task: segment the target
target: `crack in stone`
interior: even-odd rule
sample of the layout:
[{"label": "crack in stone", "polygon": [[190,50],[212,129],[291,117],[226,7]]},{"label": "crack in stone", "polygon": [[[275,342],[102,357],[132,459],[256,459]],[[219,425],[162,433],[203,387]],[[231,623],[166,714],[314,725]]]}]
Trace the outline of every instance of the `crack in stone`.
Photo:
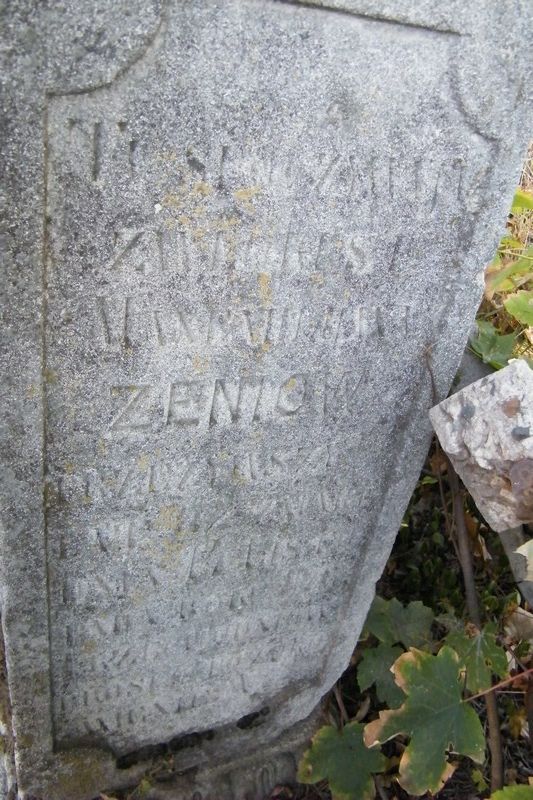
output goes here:
[{"label": "crack in stone", "polygon": [[281,3],[287,5],[300,6],[326,12],[348,16],[365,21],[381,23],[386,25],[390,25],[420,32],[450,36],[463,36],[462,32],[449,27],[438,28],[420,23],[393,18],[383,15],[367,13],[350,8],[343,5],[333,5],[324,3],[319,0],[271,0],[272,2]]}]

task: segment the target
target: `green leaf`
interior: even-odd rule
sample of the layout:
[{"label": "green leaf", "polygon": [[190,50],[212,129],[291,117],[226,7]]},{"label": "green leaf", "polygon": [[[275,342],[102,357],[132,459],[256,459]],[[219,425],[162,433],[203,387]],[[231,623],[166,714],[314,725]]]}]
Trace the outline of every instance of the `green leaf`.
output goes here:
[{"label": "green leaf", "polygon": [[391,647],[390,645],[381,642],[377,647],[366,649],[357,669],[357,681],[362,692],[375,683],[378,698],[392,708],[396,707],[405,699],[405,695],[395,683],[391,670],[392,665],[404,651],[398,646]]},{"label": "green leaf", "polygon": [[370,747],[383,743],[400,734],[409,735],[410,741],[401,758],[399,766],[399,782],[404,789],[413,795],[421,795],[428,791],[436,794],[455,769],[447,760],[446,755],[449,750],[467,756],[479,764],[484,760],[485,744],[483,729],[476,713],[461,697],[462,671],[458,655],[449,647],[443,646],[436,656],[412,648],[398,659],[394,666],[395,681],[408,696],[405,702],[399,709],[382,711],[378,719],[365,726],[364,741]]},{"label": "green leaf", "polygon": [[434,617],[434,612],[420,601],[411,602],[405,607],[395,598],[388,601],[376,595],[369,612],[365,624],[365,630],[375,636],[382,642],[390,645],[400,642],[407,648],[411,646],[421,647],[428,644],[431,640],[430,630]]},{"label": "green leaf", "polygon": [[378,751],[366,749],[363,740],[363,725],[353,721],[339,730],[332,726],[323,726],[313,738],[311,746],[303,755],[298,771],[298,780],[302,783],[308,784],[327,779],[331,790],[333,800],[374,800],[375,790],[372,774],[383,771],[386,765],[385,757]]},{"label": "green leaf", "polygon": [[504,301],[504,305],[507,311],[516,319],[521,323],[527,326],[533,326],[533,290],[528,291],[524,290],[511,295]]},{"label": "green leaf", "polygon": [[531,272],[533,275],[533,246],[529,246],[518,259],[506,267],[496,272],[489,272],[486,279],[486,289],[491,292],[500,291],[507,291],[515,288],[514,278],[526,278]]},{"label": "green leaf", "polygon": [[505,234],[501,239],[498,247],[498,251],[522,250],[524,245],[522,241],[516,237],[509,234]]},{"label": "green leaf", "polygon": [[463,629],[464,625],[463,621],[458,618],[455,614],[452,608],[448,606],[446,612],[437,616],[436,621],[443,625],[449,631],[459,631]]},{"label": "green leaf", "polygon": [[522,189],[518,188],[515,193],[513,200],[511,211],[512,214],[516,214],[528,209],[533,209],[533,194]]},{"label": "green leaf", "polygon": [[507,659],[504,651],[496,640],[496,626],[490,622],[481,630],[477,630],[472,626],[470,630],[471,634],[467,631],[451,631],[446,638],[446,644],[454,649],[466,669],[466,687],[470,692],[475,693],[483,691],[491,687],[493,673],[502,678],[506,676],[508,671]]},{"label": "green leaf", "polygon": [[471,773],[471,778],[479,792],[483,792],[489,788],[485,780],[482,772],[478,769],[473,769]]},{"label": "green leaf", "polygon": [[513,786],[509,786],[497,791],[491,795],[490,800],[533,800],[533,786],[521,785],[517,785]]},{"label": "green leaf", "polygon": [[477,336],[471,339],[470,344],[475,353],[480,356],[484,363],[488,363],[496,369],[504,367],[507,363],[512,354],[515,342],[515,334],[500,335],[495,328],[490,322],[482,320],[477,320],[478,331]]}]

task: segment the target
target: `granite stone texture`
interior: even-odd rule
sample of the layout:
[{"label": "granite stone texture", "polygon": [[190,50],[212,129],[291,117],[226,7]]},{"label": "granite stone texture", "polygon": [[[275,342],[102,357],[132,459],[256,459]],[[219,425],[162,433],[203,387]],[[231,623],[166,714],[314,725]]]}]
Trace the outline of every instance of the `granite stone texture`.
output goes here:
[{"label": "granite stone texture", "polygon": [[[525,600],[533,607],[533,581],[526,580],[527,566],[525,557],[517,552],[518,548],[524,545],[531,537],[525,527],[521,524],[516,527],[498,531],[501,541],[519,590]],[[458,372],[449,393],[460,391],[470,384],[480,380],[494,373],[494,369],[481,361],[467,345]],[[478,330],[476,325],[474,331]]]},{"label": "granite stone texture", "polygon": [[442,446],[488,524],[496,531],[503,532],[526,523],[533,523],[533,371],[524,360],[514,360],[505,368],[475,382],[445,400],[430,410],[430,418]]},{"label": "granite stone texture", "polygon": [[1,605],[9,694],[3,713],[20,796],[59,800],[86,800],[151,776],[153,799],[258,798],[293,775],[298,752],[313,726],[313,710],[346,666],[426,452],[430,434],[426,410],[446,394],[459,362],[481,293],[481,270],[495,249],[517,181],[528,136],[531,15],[526,1],[318,0],[88,0],[57,3],[11,0],[2,10],[2,228]]}]

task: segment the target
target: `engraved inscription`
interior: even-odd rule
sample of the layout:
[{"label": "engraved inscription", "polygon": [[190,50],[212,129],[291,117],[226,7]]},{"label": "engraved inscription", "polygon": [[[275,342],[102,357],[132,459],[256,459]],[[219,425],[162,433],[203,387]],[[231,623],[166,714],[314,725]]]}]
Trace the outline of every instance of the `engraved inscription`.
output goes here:
[{"label": "engraved inscription", "polygon": [[[203,15],[222,13],[217,4],[199,4],[192,50],[190,4],[170,4],[164,29],[148,56],[110,84],[90,92],[49,97],[45,311],[46,411],[45,504],[48,548],[52,695],[56,748],[89,744],[124,753],[190,732],[228,724],[283,697],[287,686],[318,686],[338,635],[379,514],[376,485],[386,490],[392,452],[404,434],[415,391],[420,394],[420,354],[435,338],[443,321],[433,306],[436,296],[447,314],[462,253],[470,241],[493,156],[489,142],[475,137],[476,159],[465,158],[472,133],[448,96],[447,69],[459,28],[445,21],[436,31],[425,19],[368,18],[351,3],[270,3],[261,35],[253,21],[259,7],[251,0],[227,1],[223,25],[200,24]],[[386,45],[391,62],[375,59]],[[401,103],[406,86],[414,103]]]},{"label": "engraved inscription", "polygon": [[324,343],[337,346],[371,337],[387,338],[408,336],[416,318],[416,311],[409,307],[395,308],[393,314],[389,309],[370,305],[356,306],[347,294],[342,305],[330,305],[305,308],[294,306],[263,308],[213,310],[198,309],[194,312],[187,312],[174,307],[166,308],[161,298],[153,299],[140,294],[133,297],[97,297],[94,309],[86,309],[93,319],[93,337],[106,346],[124,346],[131,345],[153,348],[177,346],[193,351],[197,348],[206,348],[222,344],[231,344],[262,349],[268,353],[273,349],[304,341],[309,345]]}]

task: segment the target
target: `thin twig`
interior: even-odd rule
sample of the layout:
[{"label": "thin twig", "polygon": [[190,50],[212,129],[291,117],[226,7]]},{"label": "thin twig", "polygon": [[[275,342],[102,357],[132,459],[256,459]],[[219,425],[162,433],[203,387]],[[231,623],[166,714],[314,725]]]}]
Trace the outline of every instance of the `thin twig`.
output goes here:
[{"label": "thin twig", "polygon": [[333,689],[334,694],[339,708],[343,725],[349,723],[349,716],[346,709],[342,697],[338,684],[336,684]]},{"label": "thin twig", "polygon": [[523,672],[505,679],[483,691],[479,693],[466,698],[463,702],[470,702],[481,697],[485,697],[491,693],[498,691],[502,687],[510,684],[524,677],[533,673],[533,668],[529,668]]},{"label": "thin twig", "polygon": [[[451,463],[448,459],[448,477],[453,503],[453,511],[458,543],[460,562],[464,582],[467,607],[470,618],[477,628],[481,629],[481,616],[475,584],[470,545],[465,520],[463,499],[457,474]],[[503,758],[499,719],[495,693],[490,691],[485,697],[489,746],[491,754],[491,791],[494,792],[503,787]]]},{"label": "thin twig", "polygon": [[[431,359],[433,344],[432,344],[425,348],[424,353],[426,364],[430,378],[432,397],[434,405],[438,404],[439,400],[435,378],[432,367],[432,363]],[[447,530],[451,531],[451,525],[448,513],[447,505],[445,499],[442,477],[439,469],[436,474],[444,517]],[[435,436],[436,454],[442,453],[439,440]]]},{"label": "thin twig", "polygon": [[374,780],[376,789],[379,796],[382,800],[390,800],[384,789],[381,776],[377,775],[374,775]]},{"label": "thin twig", "polygon": [[532,749],[533,747],[533,681],[530,676],[525,694],[525,702],[526,716],[528,724],[529,742]]},{"label": "thin twig", "polygon": [[516,256],[520,256],[520,260],[525,260],[532,261],[533,263],[533,257],[524,255],[520,255],[521,251],[522,250],[517,248],[517,250],[513,251],[505,250],[501,250],[500,253],[506,255]]},{"label": "thin twig", "polygon": [[470,619],[479,630],[481,627],[481,616],[476,592],[469,539],[465,521],[463,501],[457,474],[448,458],[448,478],[452,496],[453,512],[457,539],[459,559],[464,581],[467,608]]},{"label": "thin twig", "polygon": [[[444,516],[446,529],[451,532],[452,526],[447,506],[444,490],[442,475],[440,471],[437,466],[437,478],[442,508]],[[439,441],[435,436],[436,452],[438,454],[442,454],[442,450]],[[452,541],[455,547],[455,543],[452,537]]]},{"label": "thin twig", "polygon": [[517,656],[515,652],[514,648],[504,642],[503,642],[502,646],[512,657],[524,672],[528,669],[523,663]]}]

